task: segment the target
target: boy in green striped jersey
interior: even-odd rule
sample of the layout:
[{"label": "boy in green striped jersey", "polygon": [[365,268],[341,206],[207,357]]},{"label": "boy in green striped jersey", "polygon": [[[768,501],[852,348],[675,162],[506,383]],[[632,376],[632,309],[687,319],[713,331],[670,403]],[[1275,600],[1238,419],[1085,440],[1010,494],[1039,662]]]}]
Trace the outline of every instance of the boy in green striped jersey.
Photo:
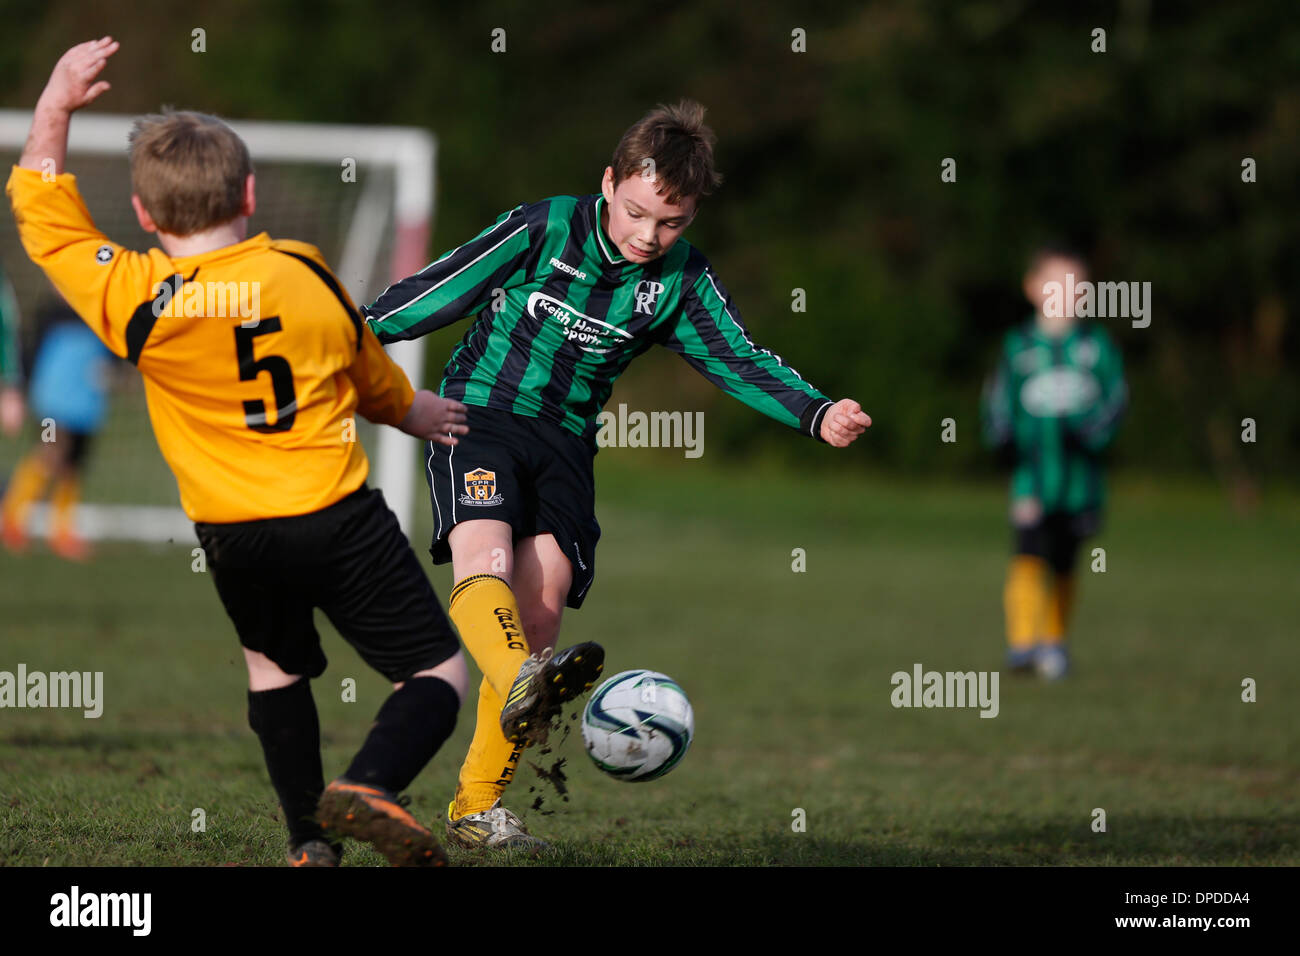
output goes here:
[{"label": "boy in green striped jersey", "polygon": [[1006,333],[996,371],[984,389],[983,424],[986,441],[1014,462],[1010,491],[1015,547],[1004,590],[1009,668],[1018,671],[1037,670],[1045,679],[1059,679],[1069,671],[1066,632],[1075,589],[1074,566],[1081,541],[1099,530],[1106,493],[1101,455],[1115,437],[1128,400],[1119,351],[1101,325],[1076,320],[1071,302],[1060,316],[1045,308],[1052,282],[1067,288],[1066,274],[1073,274],[1075,286],[1086,279],[1086,265],[1078,255],[1062,247],[1043,247],[1033,255],[1024,279],[1024,292],[1037,311],[1031,319]]},{"label": "boy in green striped jersey", "polygon": [[[418,337],[469,315],[477,317],[447,362],[439,394],[467,404],[469,432],[452,447],[429,444],[426,467],[435,519],[434,563],[452,562],[455,582],[448,610],[483,673],[476,730],[448,816],[449,837],[464,846],[539,846],[499,800],[538,724],[532,687],[558,679],[564,686],[556,701],[580,694],[598,674],[604,651],[589,642],[549,660],[565,607],[580,607],[593,581],[599,528],[594,513],[593,461],[598,416],[616,379],[633,359],[656,343],[676,352],[714,384],[766,415],[834,447],[847,447],[871,422],[855,400],[831,401],[778,357],[754,343],[726,289],[700,252],[680,237],[720,178],[713,169],[713,134],[703,122],[703,106],[685,102],[649,112],[623,135],[597,195],[556,197],[515,207],[478,236],[387,290],[362,312],[381,342]],[[517,714],[531,709],[534,727],[523,726]]]}]

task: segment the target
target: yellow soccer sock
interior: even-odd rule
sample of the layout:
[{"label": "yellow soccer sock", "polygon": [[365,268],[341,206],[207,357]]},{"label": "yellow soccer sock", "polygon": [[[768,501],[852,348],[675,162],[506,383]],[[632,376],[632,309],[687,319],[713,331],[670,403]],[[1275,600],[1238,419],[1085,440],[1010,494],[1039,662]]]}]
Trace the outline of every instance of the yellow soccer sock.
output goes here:
[{"label": "yellow soccer sock", "polygon": [[501,730],[500,719],[503,702],[486,678],[480,684],[475,733],[460,773],[457,791],[450,814],[452,820],[489,809],[502,794],[511,781],[517,768],[522,747],[507,742]]},{"label": "yellow soccer sock", "polygon": [[[447,612],[459,630],[463,642],[499,699],[504,701],[529,653],[516,600],[511,588],[502,578],[488,574],[476,574],[465,578],[452,589]],[[497,715],[499,720],[501,704]]]},{"label": "yellow soccer sock", "polygon": [[1047,643],[1059,644],[1065,642],[1069,618],[1073,604],[1075,582],[1072,574],[1056,574],[1055,585],[1047,605],[1046,622],[1043,638]]},{"label": "yellow soccer sock", "polygon": [[50,475],[49,470],[38,451],[27,455],[15,468],[11,476],[2,504],[4,523],[25,527],[27,516],[32,504],[42,496]]},{"label": "yellow soccer sock", "polygon": [[75,532],[74,512],[80,497],[80,481],[74,476],[66,476],[56,481],[51,498],[53,514],[51,524],[51,537],[60,537],[70,535]]},{"label": "yellow soccer sock", "polygon": [[1015,555],[1011,561],[1004,590],[1004,601],[1007,643],[1012,650],[1022,650],[1033,646],[1043,634],[1048,601],[1047,586],[1048,569],[1046,561],[1040,557],[1028,555]]}]

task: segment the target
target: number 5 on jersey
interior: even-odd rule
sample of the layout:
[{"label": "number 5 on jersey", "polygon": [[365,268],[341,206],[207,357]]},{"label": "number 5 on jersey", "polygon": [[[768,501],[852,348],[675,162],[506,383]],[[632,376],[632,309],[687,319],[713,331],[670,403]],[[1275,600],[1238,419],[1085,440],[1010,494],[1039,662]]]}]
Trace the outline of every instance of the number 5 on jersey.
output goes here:
[{"label": "number 5 on jersey", "polygon": [[254,327],[235,326],[234,330],[239,367],[240,381],[255,381],[261,372],[269,372],[277,411],[274,424],[268,424],[265,403],[261,400],[247,400],[243,402],[246,424],[250,429],[265,433],[287,431],[292,427],[296,412],[296,398],[291,367],[284,357],[277,355],[266,355],[259,359],[254,356],[254,337],[281,331],[281,322],[278,315],[262,318]]}]

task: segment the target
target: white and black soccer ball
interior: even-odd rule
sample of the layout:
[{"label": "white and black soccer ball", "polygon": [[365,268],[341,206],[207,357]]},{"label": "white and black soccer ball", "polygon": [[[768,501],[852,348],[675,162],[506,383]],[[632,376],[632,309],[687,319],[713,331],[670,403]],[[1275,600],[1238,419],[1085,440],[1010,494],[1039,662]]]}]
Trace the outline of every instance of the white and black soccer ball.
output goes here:
[{"label": "white and black soccer ball", "polygon": [[680,762],[693,740],[694,722],[692,707],[681,687],[666,674],[642,669],[622,672],[604,681],[592,694],[583,713],[582,732],[587,751],[597,767],[614,778],[625,781],[646,781],[662,777]]}]

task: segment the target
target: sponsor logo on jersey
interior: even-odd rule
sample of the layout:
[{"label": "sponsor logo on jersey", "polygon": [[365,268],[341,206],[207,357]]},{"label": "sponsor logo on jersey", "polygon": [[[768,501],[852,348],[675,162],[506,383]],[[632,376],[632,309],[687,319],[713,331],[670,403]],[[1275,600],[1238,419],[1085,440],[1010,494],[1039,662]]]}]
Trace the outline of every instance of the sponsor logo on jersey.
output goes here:
[{"label": "sponsor logo on jersey", "polygon": [[632,340],[633,336],[624,330],[586,315],[559,300],[535,290],[528,298],[526,308],[528,314],[539,321],[552,320],[561,326],[566,339],[586,351],[594,353],[606,353],[620,341]]},{"label": "sponsor logo on jersey", "polygon": [[95,254],[96,261],[100,264],[106,264],[111,261],[114,256],[114,251],[111,245],[105,244],[99,247]]},{"label": "sponsor logo on jersey", "polygon": [[587,273],[557,259],[553,257],[548,261],[552,267],[569,275],[580,281],[588,278]]},{"label": "sponsor logo on jersey", "polygon": [[495,471],[481,468],[477,468],[463,474],[465,493],[459,497],[460,504],[474,506],[488,506],[499,505],[504,501],[503,496],[497,493]]},{"label": "sponsor logo on jersey", "polygon": [[1094,376],[1082,370],[1065,367],[1055,367],[1035,374],[1025,381],[1020,392],[1020,401],[1025,410],[1034,417],[1053,417],[1077,414],[1085,411],[1095,403],[1100,393],[1100,388]]}]

